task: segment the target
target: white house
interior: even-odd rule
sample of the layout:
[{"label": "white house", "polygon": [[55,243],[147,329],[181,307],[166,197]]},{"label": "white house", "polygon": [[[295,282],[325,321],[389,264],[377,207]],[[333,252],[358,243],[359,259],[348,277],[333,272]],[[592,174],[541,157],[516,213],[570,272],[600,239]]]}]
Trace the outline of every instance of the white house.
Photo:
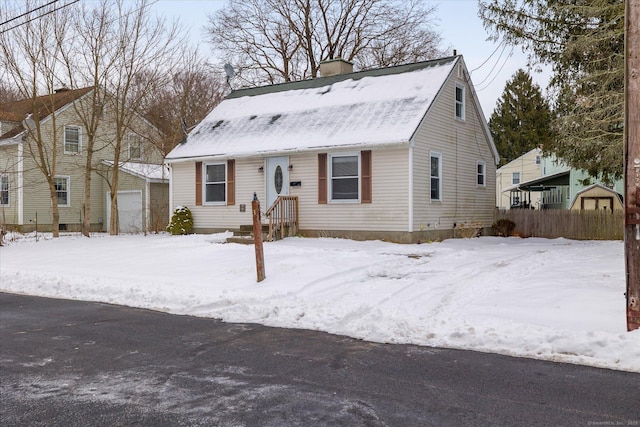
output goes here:
[{"label": "white house", "polygon": [[454,236],[456,228],[463,226],[489,227],[494,219],[497,154],[462,55],[437,60],[352,73],[349,62],[339,60],[322,63],[321,78],[233,91],[165,158],[171,169],[170,206],[186,206],[192,211],[196,233],[236,230],[252,221],[250,205],[255,192],[265,213],[287,200],[290,220],[297,222],[297,233],[312,236],[334,236],[362,239],[375,238],[401,242],[415,242]]}]

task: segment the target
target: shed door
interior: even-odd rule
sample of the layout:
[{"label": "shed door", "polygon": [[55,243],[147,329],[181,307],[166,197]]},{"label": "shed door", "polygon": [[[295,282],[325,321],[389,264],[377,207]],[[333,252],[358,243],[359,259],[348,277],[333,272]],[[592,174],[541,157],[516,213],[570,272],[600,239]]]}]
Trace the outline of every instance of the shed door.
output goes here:
[{"label": "shed door", "polygon": [[279,196],[289,195],[289,177],[288,173],[289,159],[288,157],[268,157],[266,163],[266,174],[265,178],[266,182],[266,197],[267,197],[265,210],[269,208],[277,198]]},{"label": "shed door", "polygon": [[[142,191],[118,191],[118,202],[119,232],[122,233],[137,233],[142,232],[143,228],[142,214],[143,216]],[[108,191],[107,196],[107,232],[110,232],[110,221],[111,203],[110,194]]]}]

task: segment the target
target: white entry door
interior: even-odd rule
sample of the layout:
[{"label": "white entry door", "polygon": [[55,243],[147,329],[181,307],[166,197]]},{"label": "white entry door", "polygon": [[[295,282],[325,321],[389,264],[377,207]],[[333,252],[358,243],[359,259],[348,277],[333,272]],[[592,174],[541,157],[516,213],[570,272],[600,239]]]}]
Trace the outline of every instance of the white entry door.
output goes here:
[{"label": "white entry door", "polygon": [[278,196],[289,194],[289,177],[288,173],[289,159],[288,157],[268,157],[266,163],[266,196],[267,198],[265,207],[263,208],[265,211],[271,206]]},{"label": "white entry door", "polygon": [[[142,216],[143,212],[142,199],[142,191],[118,191],[118,208],[119,233],[138,233],[142,231],[143,227]],[[107,192],[107,233],[110,229],[111,201],[110,196],[110,192]]]}]

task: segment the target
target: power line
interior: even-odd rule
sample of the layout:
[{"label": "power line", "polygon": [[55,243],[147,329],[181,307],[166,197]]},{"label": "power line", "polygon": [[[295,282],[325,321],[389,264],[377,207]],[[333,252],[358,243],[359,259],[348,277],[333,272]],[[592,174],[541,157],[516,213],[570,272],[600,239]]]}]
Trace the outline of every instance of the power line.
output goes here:
[{"label": "power line", "polygon": [[[73,0],[71,2],[51,10],[47,12],[37,16],[29,19],[21,23],[9,28],[0,31],[0,35],[17,28],[30,22],[55,12],[64,8],[73,5],[81,0]],[[56,0],[48,4],[56,3],[58,0]],[[36,10],[38,9],[33,9]],[[31,12],[26,12],[29,13]],[[9,22],[11,21],[6,21]]]},{"label": "power line", "polygon": [[484,62],[474,69],[470,71],[470,75],[471,74],[475,71],[483,67],[493,56],[501,46],[505,43],[504,38],[497,46],[494,50],[487,58]]},{"label": "power line", "polygon": [[513,46],[510,52],[505,59],[502,65],[493,78],[483,87],[477,90],[480,91],[486,89],[490,86],[500,73],[513,53],[514,49],[514,47]]},{"label": "power line", "polygon": [[8,23],[18,19],[31,13],[44,8],[55,3],[60,0],[54,0],[46,4],[31,10],[21,14],[15,17],[0,23],[0,27],[1,25],[5,25]]}]

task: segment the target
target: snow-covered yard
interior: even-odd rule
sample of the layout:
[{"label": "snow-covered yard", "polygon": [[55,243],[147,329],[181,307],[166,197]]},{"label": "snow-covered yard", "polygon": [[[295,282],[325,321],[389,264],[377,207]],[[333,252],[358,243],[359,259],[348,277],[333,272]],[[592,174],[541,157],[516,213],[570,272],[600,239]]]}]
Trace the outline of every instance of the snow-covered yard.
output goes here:
[{"label": "snow-covered yard", "polygon": [[416,245],[403,245],[374,241],[361,242],[337,239],[290,238],[264,245],[267,280],[256,283],[254,246],[222,244],[227,234],[173,236],[167,235],[95,236],[88,239],[72,234],[58,239],[8,236],[8,246],[0,248],[0,291],[51,297],[105,302],[190,315],[219,318],[229,322],[250,322],[273,326],[312,329],[378,342],[402,343],[476,350],[640,372],[640,330],[626,333],[624,252],[622,241],[584,241],[482,237]]}]

